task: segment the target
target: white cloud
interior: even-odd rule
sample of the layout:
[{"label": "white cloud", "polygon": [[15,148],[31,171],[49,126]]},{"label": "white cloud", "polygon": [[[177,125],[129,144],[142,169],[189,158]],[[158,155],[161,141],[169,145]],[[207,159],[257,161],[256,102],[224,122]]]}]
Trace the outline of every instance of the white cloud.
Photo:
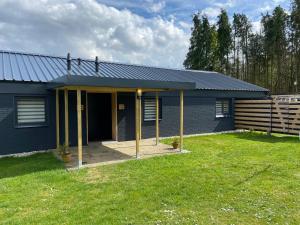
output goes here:
[{"label": "white cloud", "polygon": [[273,10],[273,6],[267,4],[267,5],[264,6],[259,8],[258,11],[262,13],[269,12]]},{"label": "white cloud", "polygon": [[75,57],[84,57],[93,58],[97,55],[103,60],[109,60],[150,65],[172,67],[181,67],[188,47],[189,32],[179,25],[177,26],[173,20],[165,20],[159,17],[150,19],[146,19],[127,10],[121,10],[98,3],[96,0],[80,0],[76,1],[66,0],[62,1],[56,0],[43,0],[39,1],[31,0],[17,0],[13,2],[8,0],[2,0],[0,3],[0,25],[1,29],[0,38],[0,42],[1,48],[13,50],[52,54],[55,55],[65,55],[68,51]]},{"label": "white cloud", "polygon": [[252,31],[255,33],[260,33],[261,29],[261,22],[259,21],[256,21],[252,22]]},{"label": "white cloud", "polygon": [[192,26],[192,24],[191,23],[187,23],[183,21],[181,21],[178,23],[183,29],[190,30]]},{"label": "white cloud", "polygon": [[161,11],[161,10],[165,8],[166,4],[166,2],[164,1],[160,1],[158,2],[154,3],[156,2],[151,3],[151,5],[149,7],[149,11],[155,13],[157,13]]},{"label": "white cloud", "polygon": [[228,0],[225,2],[215,2],[212,4],[216,7],[218,7],[224,9],[231,8],[235,6],[236,5],[236,1],[234,0]]},{"label": "white cloud", "polygon": [[208,7],[204,9],[201,12],[202,15],[206,15],[209,18],[213,19],[217,18],[217,17],[220,13],[220,8],[212,7]]}]

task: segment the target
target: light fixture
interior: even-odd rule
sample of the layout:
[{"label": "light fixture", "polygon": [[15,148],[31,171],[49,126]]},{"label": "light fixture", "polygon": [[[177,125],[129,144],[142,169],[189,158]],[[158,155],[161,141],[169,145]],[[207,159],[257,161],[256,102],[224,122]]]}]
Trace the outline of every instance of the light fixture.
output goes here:
[{"label": "light fixture", "polygon": [[142,96],[142,90],[141,89],[137,89],[137,96],[140,97]]}]

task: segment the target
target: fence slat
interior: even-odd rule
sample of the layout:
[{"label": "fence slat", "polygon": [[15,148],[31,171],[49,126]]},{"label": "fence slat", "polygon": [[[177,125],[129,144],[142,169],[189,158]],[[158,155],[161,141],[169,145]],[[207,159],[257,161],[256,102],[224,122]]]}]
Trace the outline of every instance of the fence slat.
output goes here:
[{"label": "fence slat", "polygon": [[291,134],[299,134],[300,130],[300,102],[290,101],[286,100],[284,101],[280,100],[274,99],[262,100],[235,100],[235,127],[239,129],[245,129],[276,132]]}]

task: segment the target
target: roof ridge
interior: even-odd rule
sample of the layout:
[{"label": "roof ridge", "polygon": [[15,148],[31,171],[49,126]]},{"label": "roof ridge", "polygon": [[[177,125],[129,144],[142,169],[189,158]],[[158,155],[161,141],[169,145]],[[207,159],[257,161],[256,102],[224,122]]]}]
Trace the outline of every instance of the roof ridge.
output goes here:
[{"label": "roof ridge", "polygon": [[[103,60],[99,60],[99,63],[104,63],[120,65],[131,66],[142,67],[146,68],[163,69],[177,71],[186,71],[198,73],[217,73],[219,72],[213,71],[198,70],[188,69],[172,68],[168,67],[164,67],[147,65],[131,63],[117,62]],[[63,59],[67,59],[67,57],[48,54],[42,54],[26,52],[9,50],[0,50],[0,53],[7,53],[25,55],[34,56],[45,57],[58,58]],[[73,58],[71,57],[72,60],[76,60],[79,58],[84,61],[93,62],[94,62],[94,60],[85,58],[75,57]]]},{"label": "roof ridge", "polygon": [[67,57],[60,56],[48,54],[44,54],[32,53],[20,51],[6,50],[0,50],[0,53],[6,53],[13,54],[26,55],[37,56],[44,57],[59,58],[67,59]]}]

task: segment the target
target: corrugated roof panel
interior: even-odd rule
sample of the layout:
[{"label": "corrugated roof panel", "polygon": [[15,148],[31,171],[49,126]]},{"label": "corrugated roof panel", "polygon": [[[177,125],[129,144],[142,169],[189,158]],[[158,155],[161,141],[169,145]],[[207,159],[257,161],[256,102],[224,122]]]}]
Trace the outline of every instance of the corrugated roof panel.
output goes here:
[{"label": "corrugated roof panel", "polygon": [[40,57],[39,58],[40,63],[41,63],[46,75],[48,80],[52,80],[58,77],[59,75],[56,70],[55,70],[51,64],[48,64],[47,58],[42,56]]},{"label": "corrugated roof panel", "polygon": [[45,82],[46,82],[44,75],[40,72],[37,65],[35,64],[34,59],[35,56],[31,55],[25,58],[26,59],[25,61],[27,64],[29,72],[34,76],[30,76],[35,78],[33,78],[34,80],[32,81]]},{"label": "corrugated roof panel", "polygon": [[29,73],[27,68],[24,62],[23,55],[16,54],[15,56],[16,58],[16,62],[17,60],[22,76],[22,81],[32,81],[32,80]]},{"label": "corrugated roof panel", "polygon": [[100,63],[99,68],[99,73],[101,77],[107,77],[114,78],[118,78],[116,74],[113,74],[111,70],[109,70],[109,67],[108,69],[107,64]]},{"label": "corrugated roof panel", "polygon": [[12,70],[14,72],[12,72],[14,80],[24,80],[22,74],[22,72],[20,68],[19,63],[17,59],[16,54],[11,54],[10,57],[11,64]]},{"label": "corrugated roof panel", "polygon": [[3,74],[5,78],[5,80],[14,80],[12,72],[10,59],[9,57],[10,53],[6,54],[4,54],[3,57],[3,65],[4,71],[3,73],[5,74]]},{"label": "corrugated roof panel", "polygon": [[[72,59],[71,71],[71,75],[75,75],[91,77],[114,78],[140,80],[170,82],[190,82],[195,83],[197,89],[214,90],[236,90],[259,91],[268,91],[268,90],[260,87],[216,72],[202,71],[180,70],[133,65],[99,61],[99,72],[95,73],[95,62],[91,60],[82,60],[80,66],[78,66],[78,59]],[[60,57],[22,53],[4,51],[0,51],[0,80],[32,81],[35,82],[49,82],[63,76],[67,75],[67,61],[65,57]]]},{"label": "corrugated roof panel", "polygon": [[47,70],[45,70],[44,66],[43,68],[43,63],[39,60],[40,58],[40,56],[33,56],[32,59],[31,63],[35,69],[36,73],[41,74],[43,79],[44,80],[48,82],[49,81],[53,80],[52,76],[50,76],[47,74]]}]

